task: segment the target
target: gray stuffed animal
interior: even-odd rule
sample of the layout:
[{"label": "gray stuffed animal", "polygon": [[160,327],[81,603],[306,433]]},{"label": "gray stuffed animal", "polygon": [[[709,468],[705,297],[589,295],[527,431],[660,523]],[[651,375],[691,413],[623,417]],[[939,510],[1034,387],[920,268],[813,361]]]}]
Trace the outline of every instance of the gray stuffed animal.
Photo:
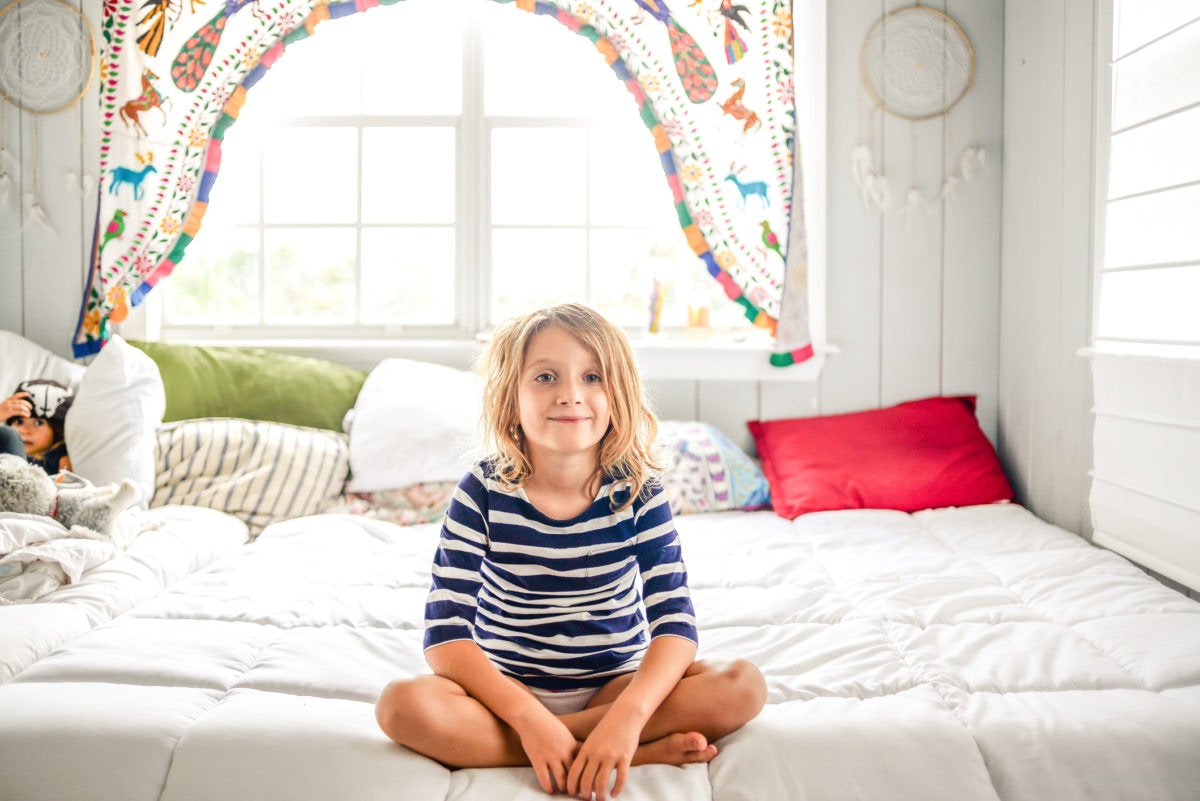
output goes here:
[{"label": "gray stuffed animal", "polygon": [[98,487],[72,474],[61,474],[64,480],[59,484],[42,469],[15,455],[0,453],[0,511],[50,516],[70,530],[70,536],[112,541],[114,533],[114,524],[119,515],[139,501],[142,492],[134,481],[126,479],[121,482]]}]

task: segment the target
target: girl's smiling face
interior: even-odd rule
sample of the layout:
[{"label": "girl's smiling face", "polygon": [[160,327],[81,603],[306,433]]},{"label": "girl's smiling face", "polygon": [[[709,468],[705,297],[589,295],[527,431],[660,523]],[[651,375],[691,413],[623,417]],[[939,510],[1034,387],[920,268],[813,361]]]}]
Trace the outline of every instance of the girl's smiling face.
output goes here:
[{"label": "girl's smiling face", "polygon": [[598,358],[565,328],[551,324],[530,338],[526,349],[518,391],[519,418],[530,458],[540,455],[568,455],[589,452],[598,458],[598,445],[608,429],[610,420],[608,391]]},{"label": "girl's smiling face", "polygon": [[54,433],[50,423],[45,419],[29,417],[17,417],[10,422],[10,426],[17,432],[21,439],[27,455],[34,458],[41,458],[45,453],[53,445]]}]

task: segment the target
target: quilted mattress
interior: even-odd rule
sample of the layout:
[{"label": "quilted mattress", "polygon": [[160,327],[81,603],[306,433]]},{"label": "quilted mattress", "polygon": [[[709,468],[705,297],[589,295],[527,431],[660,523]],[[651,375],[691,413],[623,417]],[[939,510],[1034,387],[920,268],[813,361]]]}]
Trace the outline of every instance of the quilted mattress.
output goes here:
[{"label": "quilted mattress", "polygon": [[[997,505],[906,514],[882,511],[819,513],[789,522],[769,512],[686,515],[677,518],[701,631],[701,658],[748,657],[761,667],[769,684],[769,703],[757,719],[718,743],[720,754],[709,765],[634,767],[622,799],[887,799],[891,801],[1190,799],[1200,798],[1200,605],[1152,580],[1125,560],[1039,520],[1017,505]],[[422,610],[437,531],[332,514],[275,524],[255,540],[101,626],[80,633],[0,685],[0,799],[7,801],[123,801],[452,799],[456,801],[543,798],[531,771],[516,768],[451,771],[386,740],[374,722],[373,701],[388,679],[427,671],[421,653]]]}]

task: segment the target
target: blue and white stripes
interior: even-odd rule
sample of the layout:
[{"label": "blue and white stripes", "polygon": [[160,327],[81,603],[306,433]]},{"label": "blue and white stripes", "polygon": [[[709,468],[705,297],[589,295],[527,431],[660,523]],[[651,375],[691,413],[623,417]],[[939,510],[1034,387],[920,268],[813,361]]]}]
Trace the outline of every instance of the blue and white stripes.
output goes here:
[{"label": "blue and white stripes", "polygon": [[521,492],[511,493],[491,477],[487,462],[480,462],[461,480],[443,523],[440,543],[434,560],[432,585],[426,606],[425,648],[456,640],[474,639],[501,671],[529,685],[550,690],[602,685],[613,677],[636,669],[650,638],[667,634],[697,641],[695,621],[678,539],[665,493],[659,488],[617,513],[610,506],[610,496],[628,492],[626,483],[607,481],[589,508],[573,520],[557,521],[538,513]]}]

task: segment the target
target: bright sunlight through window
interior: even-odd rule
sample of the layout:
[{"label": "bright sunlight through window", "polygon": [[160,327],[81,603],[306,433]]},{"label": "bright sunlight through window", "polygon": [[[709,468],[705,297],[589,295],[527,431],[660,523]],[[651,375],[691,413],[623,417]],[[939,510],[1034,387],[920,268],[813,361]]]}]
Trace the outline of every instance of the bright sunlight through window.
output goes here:
[{"label": "bright sunlight through window", "polygon": [[683,238],[657,153],[633,100],[589,42],[550,19],[481,0],[410,0],[321,24],[316,35],[290,48],[250,92],[240,117],[225,137],[222,163],[201,231],[188,250],[186,263],[165,286],[164,328],[196,337],[207,331],[245,337],[468,337],[528,308],[568,300],[586,301],[636,333],[648,326],[650,298],[656,280],[669,284],[663,328],[685,326],[688,305],[710,308],[714,327],[748,327],[740,307],[725,300]]}]

